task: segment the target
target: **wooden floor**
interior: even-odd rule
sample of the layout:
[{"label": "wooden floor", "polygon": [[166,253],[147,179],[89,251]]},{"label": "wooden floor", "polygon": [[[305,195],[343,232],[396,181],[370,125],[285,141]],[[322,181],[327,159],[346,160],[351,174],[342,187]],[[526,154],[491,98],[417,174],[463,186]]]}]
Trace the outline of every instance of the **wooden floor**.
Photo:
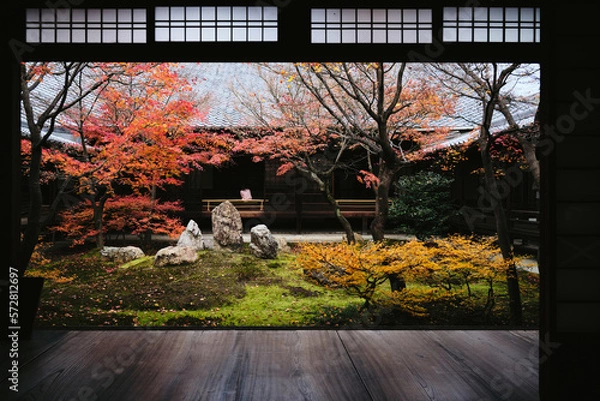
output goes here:
[{"label": "wooden floor", "polygon": [[33,340],[21,343],[19,348],[19,395],[10,392],[8,377],[8,346],[3,342],[1,400],[133,400],[140,401],[163,400],[255,400],[259,401],[328,400],[405,400],[409,401],[432,400],[538,400],[538,331],[453,331],[439,330],[376,331],[268,330],[186,331],[116,331],[43,331],[35,333]]}]

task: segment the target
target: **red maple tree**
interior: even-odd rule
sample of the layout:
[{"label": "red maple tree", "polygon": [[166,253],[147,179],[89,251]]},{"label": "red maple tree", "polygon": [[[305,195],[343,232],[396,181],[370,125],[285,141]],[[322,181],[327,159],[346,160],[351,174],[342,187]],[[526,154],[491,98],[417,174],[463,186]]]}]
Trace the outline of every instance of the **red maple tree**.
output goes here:
[{"label": "red maple tree", "polygon": [[[183,228],[167,218],[165,208],[161,207],[156,191],[170,185],[181,185],[183,176],[194,168],[201,169],[203,165],[211,164],[216,165],[228,159],[230,143],[227,137],[194,131],[195,122],[202,117],[201,102],[194,98],[191,83],[178,74],[178,66],[174,64],[124,64],[122,75],[98,95],[93,102],[82,102],[67,112],[63,121],[80,139],[80,146],[74,146],[67,152],[54,150],[47,152],[47,160],[63,175],[71,178],[79,195],[85,199],[85,208],[91,209],[92,213],[82,213],[81,208],[63,211],[60,216],[64,223],[56,229],[64,231],[69,228],[67,235],[75,236],[78,241],[84,236],[95,235],[97,247],[103,246],[107,203],[123,195],[136,195],[122,198],[119,202],[130,201],[132,210],[140,210],[139,205],[145,204],[146,217],[138,220],[146,223],[145,228],[138,224],[134,233],[165,232],[150,222],[162,221],[172,233]],[[85,220],[82,216],[87,216],[93,220],[93,224]]]},{"label": "red maple tree", "polygon": [[390,190],[399,170],[426,156],[424,148],[446,132],[442,129],[428,129],[429,123],[452,109],[453,102],[415,66],[403,63],[301,63],[300,64],[266,65],[267,74],[263,78],[268,86],[269,99],[256,99],[259,94],[251,93],[245,97],[246,108],[253,117],[271,130],[267,136],[253,137],[246,141],[249,151],[279,159],[281,163],[280,173],[293,168],[312,178],[322,188],[327,188],[326,178],[335,168],[344,168],[342,153],[350,149],[362,152],[364,161],[362,168],[352,167],[359,180],[374,190],[376,201],[376,216],[371,227],[374,238],[378,240],[384,239],[384,229],[388,214]]}]

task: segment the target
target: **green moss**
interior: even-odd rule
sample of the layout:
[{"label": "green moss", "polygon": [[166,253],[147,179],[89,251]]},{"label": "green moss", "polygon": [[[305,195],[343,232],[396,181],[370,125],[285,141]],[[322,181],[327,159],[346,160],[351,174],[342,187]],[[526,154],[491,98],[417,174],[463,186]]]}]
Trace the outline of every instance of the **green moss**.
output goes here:
[{"label": "green moss", "polygon": [[[296,267],[294,253],[284,254],[273,260],[258,259],[245,251],[236,253],[205,250],[200,252],[198,261],[187,265],[157,268],[153,266],[153,257],[148,256],[121,266],[105,261],[94,251],[55,257],[49,265],[48,269],[57,269],[74,280],[64,283],[46,281],[36,325],[41,328],[59,327],[136,326],[163,327],[306,327],[338,328],[375,327],[379,325],[416,324],[447,324],[460,323],[503,324],[508,315],[508,303],[503,283],[496,283],[497,302],[493,321],[478,321],[475,304],[485,298],[485,284],[473,285],[474,298],[466,302],[459,295],[446,305],[425,305],[430,312],[426,319],[407,318],[386,307],[382,302],[378,309],[362,310],[363,301],[357,297],[349,295],[343,290],[327,289],[305,279],[301,270]],[[522,274],[526,320],[529,325],[537,324],[538,297],[536,275]],[[410,286],[424,286],[412,282]]]}]

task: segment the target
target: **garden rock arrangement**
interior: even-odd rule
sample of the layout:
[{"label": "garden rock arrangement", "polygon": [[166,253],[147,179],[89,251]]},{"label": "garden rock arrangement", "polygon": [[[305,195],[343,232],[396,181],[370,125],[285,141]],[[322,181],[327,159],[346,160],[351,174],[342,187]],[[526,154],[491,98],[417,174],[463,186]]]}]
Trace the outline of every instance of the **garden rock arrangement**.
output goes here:
[{"label": "garden rock arrangement", "polygon": [[155,254],[154,265],[157,267],[172,266],[196,262],[195,261],[199,258],[197,252],[205,248],[203,235],[198,225],[194,220],[190,220],[186,228],[182,233],[179,238],[176,246],[169,246],[161,249]]},{"label": "garden rock arrangement", "polygon": [[178,239],[177,246],[181,246],[190,247],[194,248],[199,251],[205,249],[204,239],[203,235],[198,225],[194,220],[190,220],[186,228],[182,233]]},{"label": "garden rock arrangement", "polygon": [[277,240],[278,246],[278,252],[291,252],[291,248],[288,243],[286,239],[282,237],[275,237],[276,242]]},{"label": "garden rock arrangement", "polygon": [[196,248],[189,246],[169,246],[161,249],[155,254],[154,265],[157,267],[172,266],[195,262],[198,258],[198,256]]},{"label": "garden rock arrangement", "polygon": [[277,257],[279,247],[278,242],[273,236],[267,226],[263,224],[259,224],[251,229],[251,236],[250,249],[252,254],[257,257],[265,259],[272,259]]},{"label": "garden rock arrangement", "polygon": [[123,264],[128,262],[145,256],[144,252],[138,247],[132,246],[118,247],[104,246],[100,252],[101,256],[104,258],[120,264]]},{"label": "garden rock arrangement", "polygon": [[243,240],[242,233],[243,229],[242,220],[239,212],[231,202],[225,201],[216,207],[211,213],[212,229],[215,246],[218,249],[239,250],[243,244]]}]

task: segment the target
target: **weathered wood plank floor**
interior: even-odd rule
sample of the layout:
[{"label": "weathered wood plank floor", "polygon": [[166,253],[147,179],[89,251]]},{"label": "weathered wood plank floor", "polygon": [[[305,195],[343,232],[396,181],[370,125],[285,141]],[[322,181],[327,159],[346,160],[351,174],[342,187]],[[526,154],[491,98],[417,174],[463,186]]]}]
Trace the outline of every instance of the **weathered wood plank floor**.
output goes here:
[{"label": "weathered wood plank floor", "polygon": [[[6,361],[2,363],[2,384],[0,400],[134,400],[138,401],[165,400],[255,400],[259,401],[282,400],[330,400],[334,401],[387,400],[419,401],[424,400],[538,400],[537,331],[464,331],[428,330],[400,331],[242,330],[220,331],[135,331],[89,331],[39,332],[34,339],[20,344],[19,394],[9,391]],[[3,344],[3,360],[8,354],[6,344]]]}]

